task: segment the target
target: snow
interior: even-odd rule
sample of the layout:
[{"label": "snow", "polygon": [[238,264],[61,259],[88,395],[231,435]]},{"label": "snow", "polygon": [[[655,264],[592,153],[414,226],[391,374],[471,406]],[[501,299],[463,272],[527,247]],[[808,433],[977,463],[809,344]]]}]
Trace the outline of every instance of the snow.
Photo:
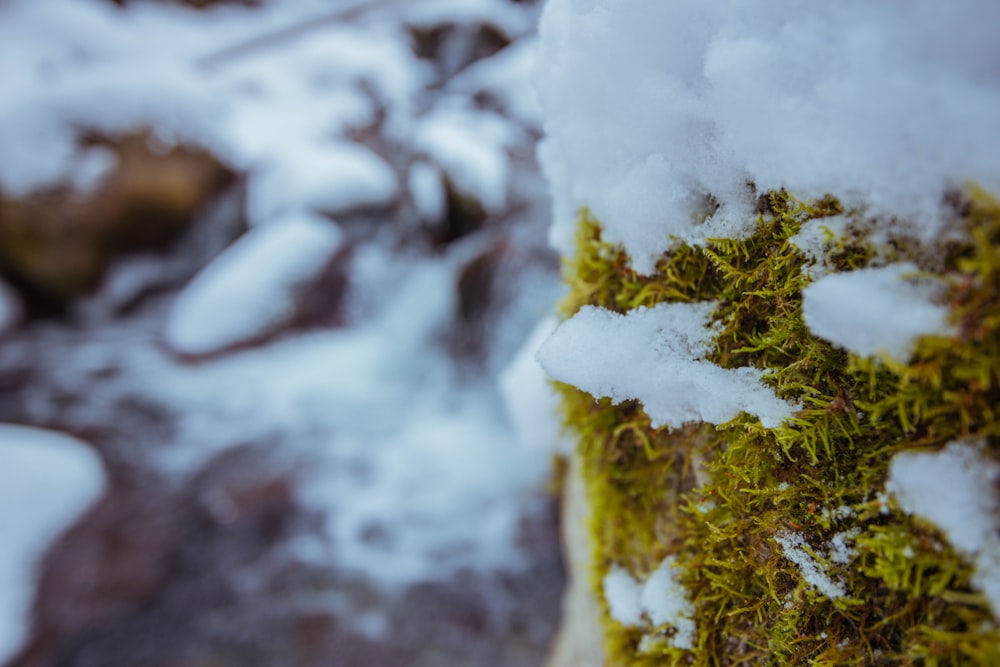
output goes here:
[{"label": "snow", "polygon": [[460,108],[443,107],[423,118],[416,130],[416,145],[432,161],[441,167],[451,183],[459,192],[480,202],[488,213],[499,213],[507,204],[510,177],[510,160],[507,147],[517,138],[513,126],[498,115]]},{"label": "snow", "polygon": [[931,522],[941,530],[955,549],[971,559],[977,568],[973,581],[987,596],[995,616],[1000,617],[1000,539],[997,535],[997,511],[1000,506],[996,488],[1000,475],[1000,465],[984,457],[981,442],[959,440],[952,442],[939,452],[900,452],[891,461],[886,488],[901,509]]},{"label": "snow", "polygon": [[10,660],[27,636],[27,617],[33,597],[36,566],[49,544],[81,515],[103,491],[105,480],[101,463],[88,445],[65,434],[11,424],[0,424],[0,530],[5,544],[0,551],[0,638],[0,663]]},{"label": "snow", "polygon": [[165,340],[172,349],[182,354],[196,356],[214,353],[239,344],[254,341],[272,332],[293,315],[299,292],[328,265],[341,243],[341,232],[335,224],[316,215],[300,215],[284,219],[278,224],[251,230],[201,271],[179,295],[170,313],[165,330]]},{"label": "snow", "polygon": [[616,565],[609,569],[602,583],[603,593],[613,619],[626,627],[643,627],[647,625],[646,619],[655,626],[668,625],[675,627],[675,634],[667,641],[670,646],[688,650],[692,650],[696,630],[693,607],[688,598],[686,590],[674,579],[675,557],[669,555],[643,583],[638,581],[624,569]]},{"label": "snow", "polygon": [[878,268],[871,268],[827,275],[816,280],[803,290],[803,317],[808,327],[814,334],[861,356],[887,354],[898,361],[907,361],[919,337],[930,335],[948,335],[951,329],[947,322],[948,308],[933,302],[941,293],[941,285],[909,279],[919,271],[912,263],[900,263]]},{"label": "snow", "polygon": [[557,321],[550,317],[540,321],[529,335],[512,360],[499,376],[500,391],[518,443],[525,447],[568,454],[572,449],[572,440],[563,434],[559,414],[559,398],[549,381],[547,376],[536,358],[537,350],[556,328]]},{"label": "snow", "polygon": [[399,186],[395,172],[386,161],[369,149],[360,145],[338,142],[331,145],[316,144],[288,151],[266,167],[256,172],[250,179],[248,197],[248,214],[252,224],[265,224],[275,217],[305,209],[337,215],[361,208],[390,205],[399,193]]},{"label": "snow", "polygon": [[676,628],[676,633],[670,640],[670,645],[683,649],[692,650],[696,628],[694,618],[694,609],[687,596],[686,590],[674,579],[675,558],[671,556],[666,558],[646,582],[640,598],[640,602],[654,625],[668,624]]},{"label": "snow", "polygon": [[834,599],[844,596],[846,592],[842,583],[834,580],[825,572],[822,564],[807,550],[808,546],[802,535],[791,531],[783,531],[774,536],[775,541],[781,546],[783,553],[787,559],[797,566],[803,579],[811,586],[830,599]]},{"label": "snow", "polygon": [[623,315],[601,308],[586,306],[559,327],[539,351],[538,359],[545,370],[553,379],[571,384],[598,397],[610,397],[615,403],[635,398],[641,401],[655,429],[665,424],[676,429],[688,422],[701,421],[718,424],[731,420],[744,411],[757,416],[765,427],[774,428],[792,413],[792,407],[762,383],[763,372],[754,368],[724,369],[703,358],[711,349],[717,330],[709,324],[715,304],[711,302],[695,303],[664,303],[651,308],[640,307]]},{"label": "snow", "polygon": [[643,585],[624,569],[619,566],[613,566],[604,577],[602,584],[604,597],[608,604],[611,617],[620,624],[629,627],[639,627],[643,624],[642,609],[640,600],[643,592]]},{"label": "snow", "polygon": [[[556,195],[554,241],[569,255],[576,209],[586,205],[606,227],[606,240],[623,243],[639,273],[651,273],[657,257],[679,239],[696,243],[709,236],[739,236],[753,220],[747,181],[762,191],[784,187],[802,199],[833,193],[850,207],[863,206],[876,218],[905,220],[922,238],[933,238],[943,223],[942,196],[947,189],[972,180],[992,191],[1000,190],[1000,138],[994,123],[1000,112],[1000,46],[991,27],[1000,19],[1000,6],[990,0],[949,3],[921,0],[903,5],[853,0],[804,8],[792,0],[700,2],[696,0],[624,4],[610,0],[550,0],[541,16],[538,85],[547,136],[542,156]],[[707,193],[722,205],[705,224],[700,224]]]}]

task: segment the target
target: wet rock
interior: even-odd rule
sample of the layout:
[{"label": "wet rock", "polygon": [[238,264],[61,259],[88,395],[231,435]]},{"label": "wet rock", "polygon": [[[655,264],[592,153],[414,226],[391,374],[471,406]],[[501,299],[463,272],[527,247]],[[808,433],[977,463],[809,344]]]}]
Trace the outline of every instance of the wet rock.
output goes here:
[{"label": "wet rock", "polygon": [[0,194],[0,274],[26,295],[30,313],[58,310],[77,297],[96,288],[112,258],[142,250],[163,250],[188,230],[197,212],[234,181],[235,174],[207,151],[188,145],[165,147],[157,144],[147,132],[116,139],[89,137],[83,141],[89,148],[102,147],[113,155],[112,166],[92,189],[82,189],[66,183],[16,199]]}]

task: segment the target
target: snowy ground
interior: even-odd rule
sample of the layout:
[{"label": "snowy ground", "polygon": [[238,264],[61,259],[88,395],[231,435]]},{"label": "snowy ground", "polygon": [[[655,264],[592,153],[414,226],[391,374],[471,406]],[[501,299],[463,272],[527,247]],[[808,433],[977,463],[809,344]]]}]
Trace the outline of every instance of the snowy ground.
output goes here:
[{"label": "snowy ground", "polygon": [[[97,292],[75,303],[64,319],[16,324],[25,305],[0,282],[0,420],[70,431],[92,444],[108,468],[110,493],[150,477],[181,498],[229,451],[254,450],[276,473],[294,479],[293,504],[318,522],[282,545],[281,558],[335,571],[336,581],[364,582],[366,603],[328,591],[322,603],[376,643],[394,632],[392,604],[428,582],[469,586],[504,572],[536,578],[552,599],[543,625],[553,623],[560,583],[553,536],[529,537],[550,522],[544,491],[551,450],[529,444],[533,416],[513,430],[496,379],[558,293],[555,262],[543,243],[547,206],[533,157],[539,126],[537,103],[527,82],[533,59],[536,6],[502,0],[425,0],[421,2],[283,1],[194,12],[163,3],[135,2],[123,10],[100,0],[0,1],[0,58],[11,64],[0,101],[0,193],[16,198],[66,182],[86,193],[116,166],[113,153],[77,142],[79,128],[115,135],[150,127],[157,143],[190,142],[210,149],[245,176],[241,187],[203,216],[194,232],[168,255],[133,256],[115,263]],[[237,524],[243,510],[239,499],[208,487],[197,499],[219,525]],[[14,577],[24,585],[0,594],[2,618],[23,617],[34,564],[29,558]],[[449,228],[449,200],[474,201],[484,216],[471,230]],[[2,474],[18,474],[11,463],[23,439],[10,427],[0,432]],[[243,200],[247,230],[234,244],[224,240],[239,212]],[[520,659],[536,659],[547,638],[538,630]],[[410,664],[460,664],[448,652]],[[519,374],[507,375],[505,392],[516,397]],[[14,654],[17,640],[0,645],[0,662]],[[498,643],[520,631],[489,628]],[[520,664],[507,654],[477,664]],[[429,53],[416,53],[427,34],[433,37]],[[35,554],[42,531],[29,537]],[[67,526],[83,507],[61,519]],[[56,530],[39,524],[48,540]]]}]

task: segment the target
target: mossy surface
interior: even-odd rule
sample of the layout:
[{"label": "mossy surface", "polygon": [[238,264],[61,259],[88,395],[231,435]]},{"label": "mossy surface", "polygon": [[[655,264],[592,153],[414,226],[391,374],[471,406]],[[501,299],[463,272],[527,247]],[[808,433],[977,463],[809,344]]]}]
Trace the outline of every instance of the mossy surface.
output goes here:
[{"label": "mossy surface", "polygon": [[[1000,665],[1000,633],[986,600],[971,583],[974,569],[934,526],[899,510],[882,495],[891,457],[901,450],[936,450],[959,438],[982,438],[987,456],[1000,460],[1000,212],[998,201],[973,187],[954,199],[951,234],[931,248],[903,236],[881,235],[877,242],[863,212],[843,211],[834,197],[804,203],[781,191],[761,196],[756,231],[743,240],[709,240],[702,246],[680,245],[661,259],[653,276],[632,273],[621,250],[602,241],[599,224],[585,212],[581,215],[577,253],[564,270],[572,291],[561,309],[568,318],[586,303],[622,312],[663,302],[717,300],[715,319],[721,328],[711,360],[725,367],[751,366],[769,370],[766,380],[779,395],[802,406],[789,421],[770,431],[746,413],[725,424],[653,429],[640,403],[615,404],[560,384],[567,425],[575,432],[593,513],[594,589],[605,609],[606,646],[610,665]],[[825,270],[842,271],[907,259],[945,284],[956,332],[952,337],[923,337],[909,362],[859,358],[811,334],[802,319],[802,290],[810,281],[809,258],[790,241],[804,226],[834,215],[847,217],[843,235],[827,234],[822,262]],[[627,628],[613,621],[600,593],[603,578],[611,566],[623,566],[641,581],[670,554],[681,566],[674,576],[687,588],[697,624],[693,651],[671,647],[671,627]],[[784,534],[800,537],[806,553],[843,594],[832,599],[809,583],[778,542]],[[847,558],[833,559],[835,541],[847,546]]]}]

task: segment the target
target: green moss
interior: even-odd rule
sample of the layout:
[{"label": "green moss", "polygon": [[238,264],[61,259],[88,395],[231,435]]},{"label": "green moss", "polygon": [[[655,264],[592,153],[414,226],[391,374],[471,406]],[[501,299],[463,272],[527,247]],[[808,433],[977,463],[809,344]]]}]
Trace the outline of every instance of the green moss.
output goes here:
[{"label": "green moss", "polygon": [[[985,439],[988,455],[1000,460],[1000,311],[1000,203],[973,187],[956,200],[952,239],[932,249],[901,235],[870,242],[870,224],[859,211],[844,212],[834,197],[804,203],[781,191],[761,196],[756,231],[744,240],[709,240],[702,246],[680,244],[661,259],[653,276],[631,272],[623,251],[602,241],[599,223],[582,213],[576,255],[564,268],[571,291],[561,310],[568,317],[586,303],[622,312],[663,302],[717,300],[716,320],[721,328],[711,360],[725,367],[751,366],[769,370],[766,380],[781,396],[802,406],[789,421],[770,431],[746,413],[726,424],[654,429],[639,403],[612,404],[561,384],[566,422],[579,438],[579,455],[593,511],[594,591],[612,565],[624,566],[638,578],[646,577],[670,554],[682,565],[678,574],[696,610],[697,634],[692,652],[670,647],[671,628],[624,628],[605,611],[606,646],[610,665],[931,665],[1000,664],[1000,633],[984,598],[971,586],[972,568],[932,526],[888,506],[880,496],[893,455],[903,449],[938,449],[954,439],[971,436]],[[858,358],[812,335],[801,318],[802,289],[809,283],[808,258],[790,241],[808,222],[836,214],[849,218],[846,235],[827,234],[823,263],[830,270],[847,270],[905,259],[945,281],[957,334],[921,339],[910,363]],[[802,536],[805,551],[845,594],[832,600],[807,582],[776,540],[786,534]],[[852,547],[850,563],[831,562],[830,545],[836,536]]]}]

